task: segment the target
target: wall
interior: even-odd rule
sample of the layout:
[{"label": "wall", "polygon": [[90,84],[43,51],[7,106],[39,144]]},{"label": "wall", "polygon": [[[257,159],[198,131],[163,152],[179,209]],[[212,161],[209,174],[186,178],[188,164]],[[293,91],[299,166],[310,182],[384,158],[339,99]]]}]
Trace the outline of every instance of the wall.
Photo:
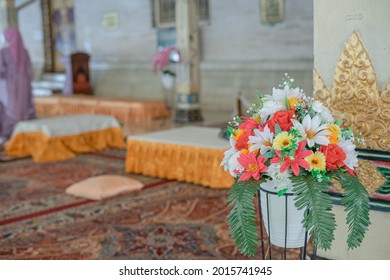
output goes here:
[{"label": "wall", "polygon": [[[203,109],[218,109],[231,110],[238,92],[243,92],[249,99],[253,98],[256,88],[265,93],[270,92],[273,86],[279,84],[284,73],[288,72],[297,81],[297,85],[302,87],[310,94],[312,90],[313,43],[313,6],[310,0],[285,1],[285,20],[272,26],[260,23],[260,0],[210,0],[210,22],[201,24],[201,101]],[[91,53],[92,81],[97,95],[123,96],[138,98],[162,98],[160,78],[151,71],[151,62],[156,46],[156,29],[152,27],[151,10],[151,1],[139,0],[126,1],[118,0],[111,0],[109,5],[94,3],[88,0],[74,0],[78,47]],[[43,45],[39,38],[41,27],[39,4],[35,3],[21,14],[20,23],[24,37],[35,64],[39,67],[43,60]],[[119,16],[119,26],[117,30],[106,30],[102,24],[102,18],[105,12],[117,12]]]},{"label": "wall", "polygon": [[[163,98],[159,77],[151,71],[151,66],[152,58],[156,49],[156,30],[152,27],[151,6],[151,1],[139,0],[126,1],[120,0],[110,0],[110,5],[91,5],[90,0],[75,0],[75,11],[78,47],[91,53],[91,59],[92,81],[97,95],[123,96],[137,98]],[[119,23],[117,30],[111,30],[105,29],[102,23],[103,15],[108,12],[113,12],[118,13]]]},{"label": "wall", "polygon": [[239,91],[250,100],[255,98],[255,92],[258,88],[262,94],[270,93],[273,86],[278,85],[286,71],[297,81],[296,85],[302,87],[310,94],[312,89],[313,37],[312,1],[307,0],[285,1],[285,20],[272,26],[260,23],[260,1],[254,0],[231,1],[221,0],[210,0],[211,17],[210,24],[201,27],[202,49],[203,53],[202,60],[202,98],[205,108],[227,108],[231,107]]},{"label": "wall", "polygon": [[[374,66],[380,87],[384,88],[390,80],[390,36],[388,36],[388,26],[390,22],[388,14],[390,10],[390,1],[386,0],[375,0],[371,1],[359,0],[316,0],[314,7],[314,66],[321,75],[327,85],[330,86],[332,81],[336,64],[345,46],[345,44],[354,31],[358,32]],[[333,8],[337,5],[337,9]]]},{"label": "wall", "polygon": [[[369,1],[363,0],[314,0],[314,67],[321,76],[327,86],[332,90],[332,82],[338,60],[353,32],[358,32],[375,70],[380,90],[384,88],[390,81],[390,38],[388,28],[390,21],[388,14],[390,10],[390,0],[373,0]],[[387,234],[390,229],[390,217],[388,213],[383,211],[374,211],[375,207],[370,212],[371,224],[361,246],[353,250],[348,250],[346,244],[348,228],[345,224],[346,215],[343,207],[335,205],[332,210],[335,214],[337,226],[335,232],[335,239],[330,250],[318,250],[318,255],[327,259],[366,260],[374,260],[389,259],[390,253],[390,247],[388,243],[381,241],[387,238]],[[377,92],[370,90],[370,84],[366,85],[358,79],[354,80],[346,72],[344,78],[345,84],[357,85],[359,90],[352,89],[353,96],[345,108],[349,112],[353,111],[356,122],[351,124],[352,130],[356,127],[365,127],[366,136],[364,135],[366,143],[383,143],[383,146],[377,146],[373,149],[382,150],[388,150],[389,125],[388,102],[383,102],[387,99],[384,93],[380,99],[370,94]],[[356,99],[357,93],[362,93],[363,97],[360,101]],[[340,93],[348,92],[345,88],[341,88]],[[335,94],[332,99],[338,100],[337,96],[343,96]]]}]

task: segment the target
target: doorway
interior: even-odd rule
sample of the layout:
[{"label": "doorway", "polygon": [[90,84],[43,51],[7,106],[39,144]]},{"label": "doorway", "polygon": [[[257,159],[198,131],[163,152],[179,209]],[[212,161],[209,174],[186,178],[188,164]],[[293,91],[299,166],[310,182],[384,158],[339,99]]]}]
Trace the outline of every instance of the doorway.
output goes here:
[{"label": "doorway", "polygon": [[44,33],[45,62],[44,69],[45,72],[50,72],[61,73],[65,72],[67,60],[72,52],[76,51],[76,39],[74,9],[74,0],[42,0],[43,29]]}]

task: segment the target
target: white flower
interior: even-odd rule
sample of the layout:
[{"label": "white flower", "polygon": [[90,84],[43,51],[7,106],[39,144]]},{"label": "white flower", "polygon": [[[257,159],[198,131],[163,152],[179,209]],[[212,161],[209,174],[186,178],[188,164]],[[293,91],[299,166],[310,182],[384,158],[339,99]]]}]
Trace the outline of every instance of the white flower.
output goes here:
[{"label": "white flower", "polygon": [[255,135],[256,136],[249,136],[249,140],[248,143],[250,144],[254,144],[249,148],[250,152],[255,150],[260,149],[260,153],[263,154],[272,149],[272,143],[274,134],[269,129],[268,125],[267,124],[262,132],[258,129],[254,129],[253,131]]},{"label": "white flower", "polygon": [[285,107],[282,102],[278,102],[271,100],[270,100],[263,103],[263,106],[260,112],[260,116],[262,121],[266,121],[271,118],[272,118],[274,114],[278,111],[283,110],[285,110]]},{"label": "white flower", "polygon": [[229,141],[230,144],[232,148],[234,148],[236,144],[237,141],[232,138],[234,137],[230,136]]},{"label": "white flower", "polygon": [[240,150],[239,152],[238,150],[236,153],[231,156],[228,162],[228,168],[231,175],[231,176],[236,177],[237,175],[235,172],[236,169],[238,172],[242,172],[244,171],[244,167],[238,162],[238,158],[241,154]]},{"label": "white flower", "polygon": [[273,183],[274,186],[277,191],[286,188],[291,189],[292,185],[290,178],[289,180],[290,173],[288,172],[280,172],[281,165],[279,164],[271,164],[268,168],[266,172],[267,175],[272,179]]},{"label": "white flower", "polygon": [[330,111],[325,107],[324,108],[319,114],[323,122],[329,123],[333,123],[334,121],[334,119]]},{"label": "white flower", "polygon": [[224,154],[224,158],[221,163],[220,166],[223,166],[225,171],[229,169],[229,165],[228,163],[231,158],[237,151],[233,146],[232,148],[229,148],[231,149],[225,151]]},{"label": "white flower", "polygon": [[312,107],[313,111],[317,113],[321,113],[325,108],[321,102],[317,100],[313,102]]},{"label": "white flower", "polygon": [[317,100],[311,104],[311,108],[312,108],[314,112],[318,113],[318,114],[321,118],[323,122],[328,123],[333,123],[334,121],[334,119],[331,113],[323,104],[323,103]]},{"label": "white flower", "polygon": [[231,147],[230,149],[225,151],[224,154],[224,158],[221,163],[220,166],[223,166],[225,171],[229,169],[229,165],[228,163],[230,159],[237,151],[235,147],[236,141],[231,137],[230,136],[229,140]]},{"label": "white flower", "polygon": [[340,146],[346,155],[346,160],[345,158],[344,163],[349,169],[353,170],[355,169],[353,168],[358,166],[357,152],[355,150],[356,146],[349,140],[344,140],[338,143],[339,148]]},{"label": "white flower", "polygon": [[313,147],[315,143],[327,146],[329,143],[329,139],[325,136],[331,134],[331,132],[324,129],[328,126],[325,124],[321,125],[321,118],[317,115],[312,119],[310,115],[306,115],[303,120],[301,125],[297,120],[292,120],[294,126],[300,133],[304,140],[306,139],[308,147]]},{"label": "white flower", "polygon": [[289,99],[293,97],[294,97],[297,99],[301,99],[304,95],[303,90],[299,88],[290,89],[288,85],[286,85],[283,89],[279,89],[273,88],[272,98],[271,96],[265,96],[266,101],[267,100],[271,100],[272,99],[276,101],[280,101],[284,103],[284,102],[286,98]]}]

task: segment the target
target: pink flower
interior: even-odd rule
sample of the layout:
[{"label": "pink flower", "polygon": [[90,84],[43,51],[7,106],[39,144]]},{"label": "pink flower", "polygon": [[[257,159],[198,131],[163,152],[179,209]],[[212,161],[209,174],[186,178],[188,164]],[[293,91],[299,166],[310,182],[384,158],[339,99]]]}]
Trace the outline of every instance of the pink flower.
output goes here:
[{"label": "pink flower", "polygon": [[268,167],[264,165],[267,159],[262,157],[261,154],[257,159],[255,155],[255,154],[251,152],[247,155],[243,153],[240,156],[237,160],[244,168],[244,170],[240,173],[242,173],[241,177],[238,180],[239,182],[249,180],[251,177],[256,180],[259,180],[261,173],[267,171]]},{"label": "pink flower", "polygon": [[259,129],[261,128],[261,126],[257,121],[252,118],[248,117],[246,117],[243,123],[242,123],[237,127],[244,130],[248,130]]},{"label": "pink flower", "polygon": [[172,51],[176,51],[179,52],[179,51],[176,47],[172,46],[173,47],[167,47],[156,53],[153,59],[153,71],[155,72],[158,70],[162,70],[167,66],[169,62],[170,54]]},{"label": "pink flower", "polygon": [[[299,171],[300,166],[306,169],[309,169],[310,167],[308,163],[304,158],[312,154],[312,151],[308,150],[302,150],[304,149],[306,145],[306,141],[303,141],[299,142],[297,150],[294,151],[294,157],[292,158],[288,156],[283,157],[283,161],[281,165],[280,171],[285,172],[290,166],[292,170],[294,175],[298,177],[300,169]],[[271,163],[279,163],[282,158],[279,156],[281,152],[277,150],[277,156],[271,159]]]}]

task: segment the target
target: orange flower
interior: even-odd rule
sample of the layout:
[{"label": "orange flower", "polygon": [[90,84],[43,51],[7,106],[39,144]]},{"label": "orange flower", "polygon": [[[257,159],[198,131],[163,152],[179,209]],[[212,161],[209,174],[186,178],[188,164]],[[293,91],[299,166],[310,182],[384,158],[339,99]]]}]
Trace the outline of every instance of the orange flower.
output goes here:
[{"label": "orange flower", "polygon": [[275,113],[272,119],[268,121],[268,125],[271,131],[271,132],[275,133],[275,125],[278,124],[282,131],[289,131],[292,126],[293,126],[292,120],[293,114],[294,116],[294,111],[290,110],[285,110],[287,111],[279,111]]},{"label": "orange flower", "polygon": [[341,147],[340,147],[336,144],[330,144],[327,146],[321,146],[320,148],[320,152],[321,152],[325,155],[326,159],[326,166],[327,170],[335,170],[343,166],[344,166],[344,162],[346,158],[346,154],[344,152]]},{"label": "orange flower", "polygon": [[235,143],[235,148],[238,150],[244,150],[242,149],[249,150],[248,143],[249,136],[253,135],[251,130],[245,131],[246,130],[241,130],[240,134],[238,135],[236,145]]}]

